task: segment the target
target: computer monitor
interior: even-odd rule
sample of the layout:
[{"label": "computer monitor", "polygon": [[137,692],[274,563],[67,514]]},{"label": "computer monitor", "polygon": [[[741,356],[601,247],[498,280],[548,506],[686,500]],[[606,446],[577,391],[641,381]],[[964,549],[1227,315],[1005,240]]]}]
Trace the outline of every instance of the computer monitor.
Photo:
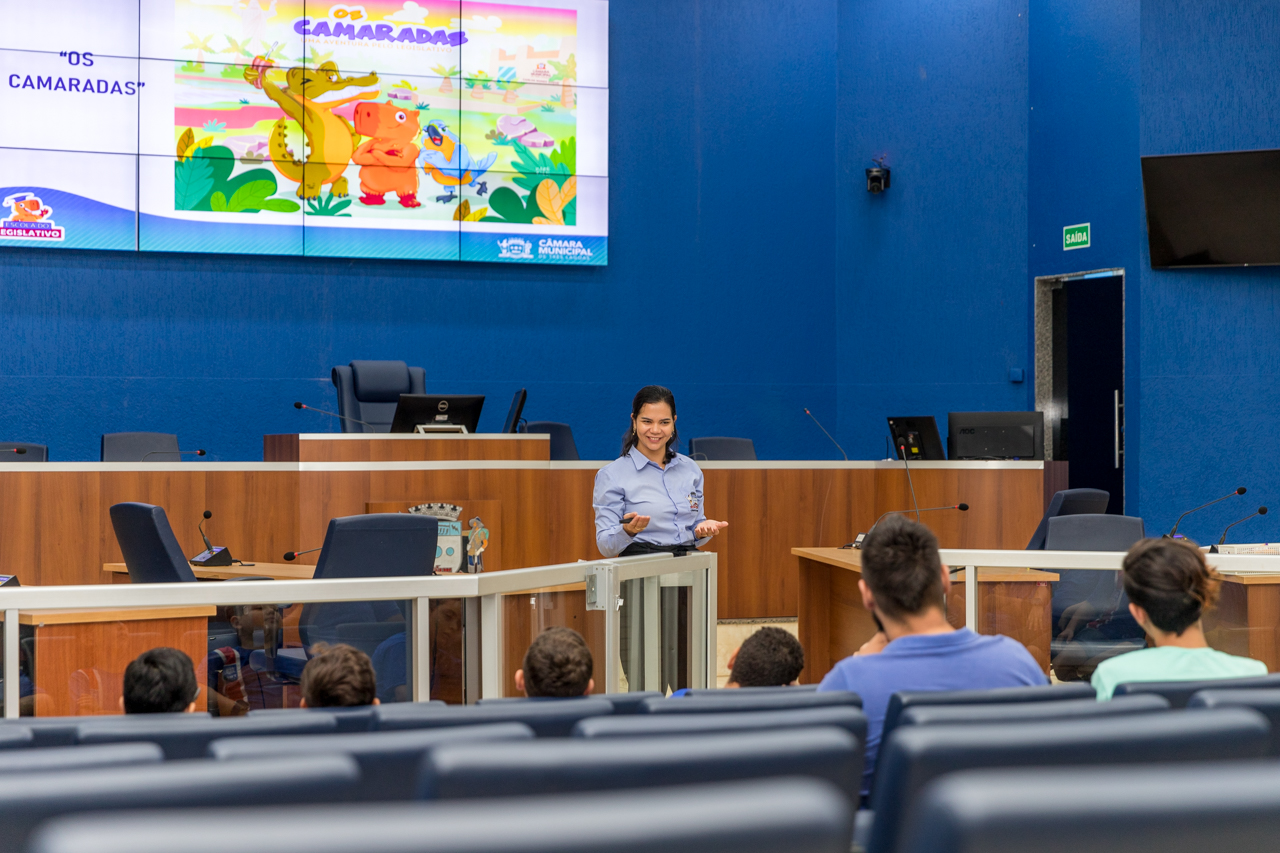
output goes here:
[{"label": "computer monitor", "polygon": [[904,458],[904,448],[906,459],[915,460],[941,461],[946,459],[934,416],[911,416],[909,417],[891,417],[887,419],[891,436],[899,459]]},{"label": "computer monitor", "polygon": [[401,394],[390,429],[390,433],[414,433],[419,425],[424,426],[424,431],[457,432],[475,433],[477,428],[484,399],[484,395],[455,395]]},{"label": "computer monitor", "polygon": [[948,458],[954,460],[1044,460],[1043,412],[952,412],[948,414]]},{"label": "computer monitor", "polygon": [[514,397],[501,432],[504,434],[513,434],[518,432],[518,427],[527,395],[526,389],[522,388],[515,393]]}]

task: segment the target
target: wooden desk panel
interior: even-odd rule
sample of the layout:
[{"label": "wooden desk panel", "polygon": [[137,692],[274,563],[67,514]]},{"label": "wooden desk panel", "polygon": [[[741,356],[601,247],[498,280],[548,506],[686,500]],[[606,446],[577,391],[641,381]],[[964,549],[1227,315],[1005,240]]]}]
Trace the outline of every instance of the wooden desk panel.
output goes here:
[{"label": "wooden desk panel", "polygon": [[1264,662],[1270,672],[1280,671],[1280,576],[1272,575],[1240,576],[1227,574],[1220,588],[1220,596],[1217,605],[1204,614],[1204,627],[1207,641],[1213,648],[1230,654],[1249,657]]},{"label": "wooden desk panel", "polygon": [[549,461],[550,440],[547,435],[525,435],[513,436],[497,434],[453,435],[449,434],[429,436],[377,434],[312,434],[294,435],[264,435],[264,461],[315,462],[463,461],[496,460],[519,461]]}]

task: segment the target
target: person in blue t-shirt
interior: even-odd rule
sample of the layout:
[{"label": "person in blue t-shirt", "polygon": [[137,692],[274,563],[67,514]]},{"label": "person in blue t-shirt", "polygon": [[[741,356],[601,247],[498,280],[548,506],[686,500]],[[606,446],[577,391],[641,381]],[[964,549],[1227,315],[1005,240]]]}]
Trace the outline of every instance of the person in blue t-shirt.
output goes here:
[{"label": "person in blue t-shirt", "polygon": [[883,628],[855,654],[839,662],[820,683],[818,691],[852,691],[861,695],[868,724],[863,796],[869,793],[889,698],[897,691],[980,689],[1048,684],[1048,679],[1029,652],[1018,642],[1002,635],[982,636],[966,628],[954,629],[947,620],[945,598],[951,586],[948,568],[941,563],[936,536],[922,525],[895,514],[877,525],[866,539],[862,549],[862,578],[858,581],[863,603]]}]

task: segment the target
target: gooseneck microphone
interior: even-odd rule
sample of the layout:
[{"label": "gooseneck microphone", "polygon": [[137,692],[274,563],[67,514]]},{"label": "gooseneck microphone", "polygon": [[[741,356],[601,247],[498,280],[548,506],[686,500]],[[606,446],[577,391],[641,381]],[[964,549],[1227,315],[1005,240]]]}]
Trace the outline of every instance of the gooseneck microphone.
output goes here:
[{"label": "gooseneck microphone", "polygon": [[1248,520],[1254,517],[1268,514],[1268,508],[1265,506],[1260,506],[1257,511],[1227,526],[1215,547],[1225,544],[1227,534],[1231,528]]},{"label": "gooseneck microphone", "polygon": [[293,561],[300,555],[314,552],[315,551],[322,550],[322,548],[317,548],[301,551],[293,551],[287,552],[283,555],[283,559],[287,561]]},{"label": "gooseneck microphone", "polygon": [[346,415],[340,415],[334,411],[326,411],[323,409],[318,409],[314,406],[309,406],[301,402],[297,402],[293,404],[294,409],[305,409],[308,411],[313,411],[321,415],[328,415],[339,420],[348,420],[355,424],[360,424],[375,430],[378,429],[366,421],[355,418],[350,418]]},{"label": "gooseneck microphone", "polygon": [[203,525],[204,521],[209,520],[212,516],[211,511],[205,510],[201,521],[199,522],[198,527],[199,531],[208,552],[213,552],[214,548],[208,537],[203,529]]},{"label": "gooseneck microphone", "polygon": [[1239,487],[1231,493],[1227,495],[1185,512],[1179,517],[1170,532],[1162,538],[1173,538],[1176,534],[1182,520],[1188,515],[1234,496],[1246,494],[1247,489],[1244,487]]},{"label": "gooseneck microphone", "polygon": [[804,408],[803,410],[814,422],[843,455],[845,461],[849,461],[847,454],[839,444],[823,426],[811,412],[808,408]]},{"label": "gooseneck microphone", "polygon": [[919,522],[919,515],[920,511],[916,497],[907,459],[907,455],[905,447],[905,443],[900,443],[899,448],[907,477],[914,508],[915,506],[916,521]]},{"label": "gooseneck microphone", "polygon": [[925,508],[892,510],[884,513],[877,518],[867,533],[859,533],[854,542],[842,547],[860,550],[867,536],[874,530],[881,520],[890,515],[897,514],[917,513],[944,510],[957,510],[961,512],[967,512],[970,508],[968,504],[963,502],[958,504]]},{"label": "gooseneck microphone", "polygon": [[194,450],[179,450],[175,451],[169,450],[156,450],[150,451],[144,455],[140,461],[146,461],[147,457],[156,454],[193,454],[197,456],[205,456],[207,452],[203,449],[198,449]]},{"label": "gooseneck microphone", "polygon": [[198,529],[205,545],[206,550],[189,561],[193,565],[200,567],[210,568],[231,566],[236,561],[226,547],[213,545],[203,529],[204,522],[212,518],[212,512],[206,509],[202,515],[202,519],[198,524]]},{"label": "gooseneck microphone", "polygon": [[9,448],[7,452],[12,452],[19,455],[23,455],[28,452],[26,448]]}]

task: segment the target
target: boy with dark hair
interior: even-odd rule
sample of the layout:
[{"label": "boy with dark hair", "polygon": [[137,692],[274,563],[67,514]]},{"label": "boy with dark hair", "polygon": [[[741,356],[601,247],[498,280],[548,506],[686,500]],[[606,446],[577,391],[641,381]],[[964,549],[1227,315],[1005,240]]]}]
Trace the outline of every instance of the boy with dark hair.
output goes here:
[{"label": "boy with dark hair", "polygon": [[207,659],[207,686],[211,694],[212,709],[219,716],[243,715],[252,710],[283,707],[284,702],[284,680],[272,669],[255,669],[250,663],[254,650],[264,650],[269,664],[276,651],[276,637],[282,621],[280,608],[275,605],[251,604],[231,607],[230,623],[237,633],[237,643],[210,650]]},{"label": "boy with dark hair", "polygon": [[304,667],[301,679],[302,700],[300,706],[312,708],[378,705],[375,671],[368,655],[350,645],[317,643],[312,648],[313,656]]},{"label": "boy with dark hair", "polygon": [[804,667],[804,655],[803,648],[796,637],[784,629],[769,626],[761,628],[745,640],[729,659],[730,675],[725,687],[761,687],[794,685]]},{"label": "boy with dark hair", "polygon": [[946,618],[945,597],[952,587],[948,568],[941,563],[936,537],[923,525],[896,514],[879,523],[868,536],[861,552],[862,574],[859,584],[863,605],[882,623],[882,629],[855,654],[836,664],[819,685],[818,690],[849,690],[861,695],[868,725],[863,794],[867,795],[873,774],[889,698],[894,692],[910,690],[938,691],[1043,685],[1049,680],[1023,645],[1003,635],[983,636],[965,628],[953,629]]},{"label": "boy with dark hair", "polygon": [[121,706],[125,714],[195,712],[199,690],[192,661],[187,654],[175,648],[160,647],[145,652],[127,666],[124,674]]},{"label": "boy with dark hair", "polygon": [[524,657],[522,669],[515,671],[515,687],[529,697],[576,697],[590,694],[594,688],[592,655],[583,637],[576,631],[563,627],[550,627],[539,634],[531,644]]}]

